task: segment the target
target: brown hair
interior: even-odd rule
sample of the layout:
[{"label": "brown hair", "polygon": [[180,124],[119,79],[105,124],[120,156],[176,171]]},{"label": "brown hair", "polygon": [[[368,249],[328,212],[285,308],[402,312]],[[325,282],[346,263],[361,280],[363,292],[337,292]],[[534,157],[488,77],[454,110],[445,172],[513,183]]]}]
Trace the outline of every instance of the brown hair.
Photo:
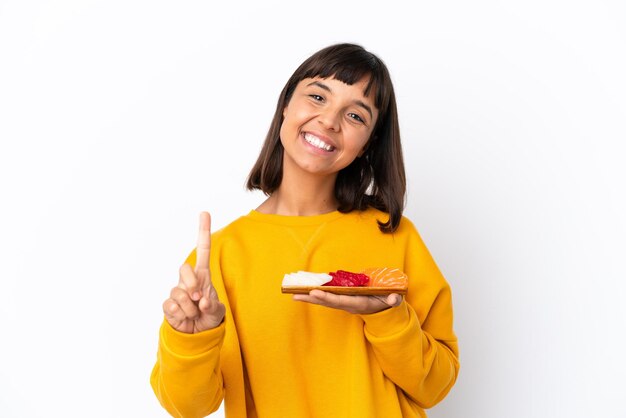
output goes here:
[{"label": "brown hair", "polygon": [[312,55],[299,66],[288,81],[280,94],[274,116],[260,154],[248,177],[246,186],[248,190],[260,189],[268,196],[279,187],[282,180],[283,147],[280,140],[280,130],[283,120],[283,111],[288,104],[297,85],[303,79],[316,77],[325,78],[332,77],[349,85],[353,85],[364,77],[370,77],[364,93],[367,97],[372,88],[375,94],[374,102],[379,114],[374,128],[366,146],[364,154],[339,172],[335,184],[335,197],[339,203],[338,210],[343,213],[374,207],[389,214],[387,222],[378,222],[381,232],[391,233],[396,230],[400,222],[405,201],[406,181],[400,137],[395,95],[389,73],[384,63],[376,56],[358,45],[343,43],[327,47]]}]

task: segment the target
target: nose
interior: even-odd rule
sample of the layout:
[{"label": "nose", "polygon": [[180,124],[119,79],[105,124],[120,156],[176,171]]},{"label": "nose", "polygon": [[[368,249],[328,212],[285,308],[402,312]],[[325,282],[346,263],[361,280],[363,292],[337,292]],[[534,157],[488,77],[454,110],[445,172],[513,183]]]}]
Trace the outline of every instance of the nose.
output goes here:
[{"label": "nose", "polygon": [[338,111],[332,109],[328,109],[318,115],[318,122],[326,129],[334,131],[338,131],[340,127],[340,123],[339,121],[340,115]]}]

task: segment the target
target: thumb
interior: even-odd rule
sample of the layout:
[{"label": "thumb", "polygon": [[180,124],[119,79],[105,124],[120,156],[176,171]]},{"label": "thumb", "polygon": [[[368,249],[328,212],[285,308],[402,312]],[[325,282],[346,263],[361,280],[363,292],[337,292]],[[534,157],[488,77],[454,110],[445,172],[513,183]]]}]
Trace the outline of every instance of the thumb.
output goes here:
[{"label": "thumb", "polygon": [[219,301],[219,297],[218,299],[217,293],[211,283],[209,286],[204,288],[201,299],[199,300],[198,307],[202,312],[207,313],[210,309],[213,301]]}]

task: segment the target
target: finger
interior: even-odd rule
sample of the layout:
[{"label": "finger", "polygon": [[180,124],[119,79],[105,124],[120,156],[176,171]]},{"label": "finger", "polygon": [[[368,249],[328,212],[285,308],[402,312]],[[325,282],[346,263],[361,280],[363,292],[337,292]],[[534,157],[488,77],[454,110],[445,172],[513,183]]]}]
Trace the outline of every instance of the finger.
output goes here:
[{"label": "finger", "polygon": [[375,299],[376,298],[385,304],[390,307],[396,307],[400,305],[403,299],[401,295],[396,293],[392,293],[385,296],[375,296]]},{"label": "finger", "polygon": [[205,269],[197,272],[196,276],[201,287],[200,286],[197,290],[200,296],[199,300],[210,297],[218,301],[217,293],[211,281],[210,277],[210,273],[209,269]]},{"label": "finger", "polygon": [[199,311],[197,306],[191,299],[186,291],[177,287],[176,287],[171,290],[170,298],[177,303],[182,310],[186,318],[193,319],[197,318],[199,314]]},{"label": "finger", "polygon": [[225,316],[225,305],[219,301],[215,288],[211,287],[209,292],[199,301],[199,308],[202,314],[196,322],[196,327],[200,330],[204,330],[214,328],[221,324]]},{"label": "finger", "polygon": [[[200,276],[195,273],[193,269],[189,264],[184,263],[179,270],[179,282],[177,287],[181,289],[186,290],[192,300],[196,301],[200,299],[202,292],[203,283]],[[201,276],[205,274],[199,275]]]},{"label": "finger", "polygon": [[403,300],[403,299],[402,295],[394,293],[388,295],[386,300],[385,303],[386,303],[391,307],[396,307],[400,305]]},{"label": "finger", "polygon": [[205,293],[200,301],[198,305],[201,312],[208,314],[214,314],[218,310],[221,303],[214,288],[211,286]]},{"label": "finger", "polygon": [[210,250],[210,225],[211,221],[209,212],[201,212],[199,218],[199,230],[196,251],[196,272],[200,270],[209,270]]},{"label": "finger", "polygon": [[214,328],[218,326],[224,321],[225,315],[225,309],[224,305],[216,301],[214,305],[210,314],[205,314],[201,315],[199,319],[195,321],[195,326],[198,331],[202,331]]},{"label": "finger", "polygon": [[186,319],[185,315],[183,311],[180,307],[177,302],[170,298],[163,303],[163,311],[167,320],[172,326],[176,328]]},{"label": "finger", "polygon": [[204,294],[207,300],[219,300],[216,289],[213,286],[211,282],[209,282],[209,285],[205,290]]}]

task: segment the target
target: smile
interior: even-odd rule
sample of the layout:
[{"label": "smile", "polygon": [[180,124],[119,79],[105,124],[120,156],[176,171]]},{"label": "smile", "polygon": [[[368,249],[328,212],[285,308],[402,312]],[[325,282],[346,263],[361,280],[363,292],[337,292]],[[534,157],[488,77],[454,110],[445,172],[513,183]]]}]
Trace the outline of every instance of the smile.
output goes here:
[{"label": "smile", "polygon": [[309,133],[305,133],[304,136],[305,141],[311,145],[315,147],[329,152],[334,150],[335,148],[332,146],[323,141],[319,138]]}]

